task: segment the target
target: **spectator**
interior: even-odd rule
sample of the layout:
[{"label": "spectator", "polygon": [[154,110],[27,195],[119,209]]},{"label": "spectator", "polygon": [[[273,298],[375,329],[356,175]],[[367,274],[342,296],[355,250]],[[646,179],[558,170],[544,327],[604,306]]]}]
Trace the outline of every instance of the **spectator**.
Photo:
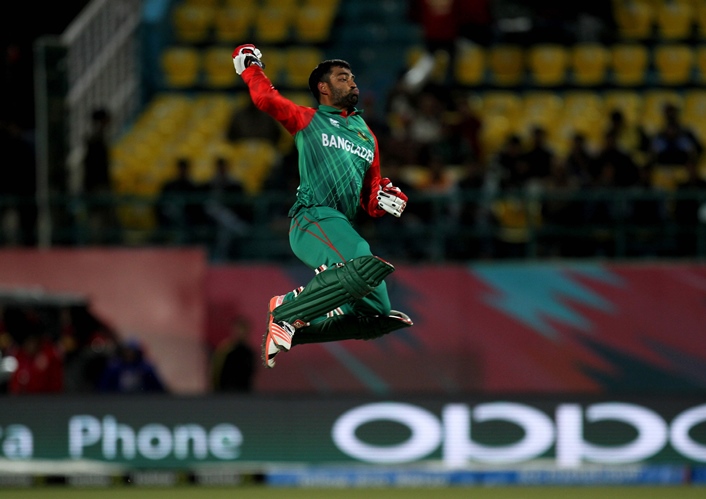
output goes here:
[{"label": "spectator", "polygon": [[615,134],[616,140],[619,148],[631,155],[634,163],[640,167],[645,166],[650,146],[650,140],[647,134],[640,125],[632,125],[628,123],[623,112],[618,109],[613,109],[609,115],[609,123],[606,132],[611,132]]},{"label": "spectator", "polygon": [[651,163],[655,165],[676,165],[685,166],[690,162],[699,160],[703,151],[703,146],[693,131],[681,123],[678,109],[673,103],[669,103],[664,106],[663,113],[664,122],[662,127],[655,135],[651,143]]},{"label": "spectator", "polygon": [[619,187],[623,188],[637,185],[640,176],[638,167],[633,160],[630,154],[621,148],[617,141],[617,135],[615,131],[607,131],[604,136],[604,143],[596,158],[594,165],[592,177],[593,185],[597,187]]},{"label": "spectator", "polygon": [[282,134],[282,128],[279,123],[267,114],[261,111],[253,104],[252,99],[247,98],[245,106],[237,107],[231,116],[228,126],[226,135],[229,141],[234,142],[245,139],[261,139],[266,141],[278,148]]},{"label": "spectator", "polygon": [[159,375],[155,366],[145,358],[145,354],[141,345],[135,339],[123,343],[118,346],[117,355],[112,358],[101,375],[98,385],[98,391],[105,393],[157,393],[166,392],[166,388]]},{"label": "spectator", "polygon": [[546,130],[540,126],[534,126],[531,132],[531,139],[529,147],[524,156],[524,160],[527,164],[528,172],[530,178],[540,180],[544,179],[550,175],[554,158],[554,153],[548,143]]},{"label": "spectator", "polygon": [[213,377],[213,389],[217,392],[252,392],[254,376],[256,370],[256,353],[247,341],[252,329],[248,320],[242,317],[238,317],[231,324],[230,336],[217,347],[212,363]]},{"label": "spectator", "polygon": [[84,142],[85,149],[82,163],[83,167],[83,194],[87,195],[88,205],[88,219],[90,232],[94,241],[107,241],[107,237],[100,235],[108,229],[115,226],[116,220],[113,214],[113,208],[110,200],[105,198],[112,194],[110,171],[111,159],[107,134],[111,120],[111,114],[104,108],[97,108],[91,114],[91,129]]},{"label": "spectator", "polygon": [[202,208],[203,200],[201,191],[191,176],[191,160],[185,157],[177,159],[177,177],[163,184],[157,203],[157,218],[161,229],[166,232],[167,237],[176,237],[178,241],[185,242],[191,240],[195,236],[190,232],[203,222],[203,212]]},{"label": "spectator", "polygon": [[499,171],[500,185],[501,189],[516,189],[523,188],[527,182],[531,177],[531,173],[523,151],[523,145],[520,136],[516,134],[511,134],[507,138],[495,159]]},{"label": "spectator", "polygon": [[677,185],[674,212],[674,219],[679,229],[677,237],[677,256],[694,256],[705,249],[698,246],[698,232],[706,221],[706,180],[700,175],[697,163],[690,161],[687,165],[687,178]]},{"label": "spectator", "polygon": [[229,170],[229,161],[224,157],[220,156],[215,159],[216,167],[214,177],[203,187],[206,195],[205,212],[209,219],[215,226],[215,240],[212,257],[216,262],[227,259],[235,248],[232,248],[233,236],[243,236],[248,230],[252,218],[243,199],[245,191],[241,183],[231,176]]},{"label": "spectator", "polygon": [[441,55],[448,59],[447,71],[443,76],[442,84],[451,84],[451,72],[448,68],[453,68],[456,60],[457,44],[462,38],[484,45],[490,44],[492,37],[492,17],[489,0],[413,0],[409,6],[408,16],[411,21],[421,26],[425,52],[417,63],[408,71],[404,78],[406,86],[411,89],[420,88],[427,82],[434,70],[436,57]]},{"label": "spectator", "polygon": [[[570,148],[564,162],[564,168],[566,171],[561,174],[566,175],[576,180],[580,186],[587,186],[591,184],[591,178],[594,166],[595,158],[594,154],[588,148],[585,135],[581,133],[575,133],[572,138]],[[555,175],[558,171],[554,170],[551,174]]]},{"label": "spectator", "polygon": [[14,123],[0,121],[0,147],[3,157],[2,166],[0,166],[0,197],[15,197],[16,201],[10,205],[0,204],[0,222],[6,214],[11,214],[17,221],[14,232],[5,234],[9,243],[25,246],[34,246],[37,241],[37,216],[38,212],[35,199],[36,193],[36,171],[34,147],[31,141],[22,130]]},{"label": "spectator", "polygon": [[8,390],[10,394],[59,393],[63,391],[64,366],[60,353],[47,333],[45,325],[38,310],[12,307],[5,310],[5,320],[8,331],[14,340],[14,345],[9,350],[8,355],[16,358],[17,366],[9,381]]},{"label": "spectator", "polygon": [[550,255],[560,257],[576,256],[576,249],[579,244],[576,239],[562,233],[561,229],[566,230],[581,222],[581,203],[576,199],[581,187],[579,177],[572,175],[569,169],[568,163],[558,160],[553,162],[551,173],[543,182],[542,187],[544,195],[544,201],[542,207],[542,221],[555,230],[549,232],[550,243],[548,249]]},{"label": "spectator", "polygon": [[481,257],[489,257],[492,252],[492,242],[483,231],[489,229],[490,222],[487,197],[489,184],[484,166],[479,160],[470,156],[464,165],[464,170],[456,185],[456,206],[453,210],[454,217],[459,230],[451,239],[448,251],[450,258],[464,260]]},{"label": "spectator", "polygon": [[466,95],[459,95],[454,98],[453,112],[446,114],[447,118],[445,121],[445,141],[449,149],[446,160],[450,164],[460,164],[465,162],[467,158],[474,158],[479,159],[483,157],[482,143],[480,139],[482,124],[480,117],[474,112]]}]

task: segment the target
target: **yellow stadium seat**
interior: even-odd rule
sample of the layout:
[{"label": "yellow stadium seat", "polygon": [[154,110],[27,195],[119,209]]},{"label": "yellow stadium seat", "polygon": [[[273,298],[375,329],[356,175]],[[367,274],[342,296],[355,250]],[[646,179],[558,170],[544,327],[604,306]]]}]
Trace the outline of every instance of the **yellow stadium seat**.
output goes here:
[{"label": "yellow stadium seat", "polygon": [[515,86],[520,84],[524,81],[526,66],[525,68],[524,51],[520,45],[497,44],[489,48],[488,55],[488,66],[492,82],[500,86]]},{"label": "yellow stadium seat", "polygon": [[692,127],[698,127],[702,130],[706,124],[706,89],[697,89],[687,90],[684,95],[682,117],[683,122]]},{"label": "yellow stadium seat", "polygon": [[699,1],[693,6],[694,12],[693,16],[696,29],[695,32],[697,36],[701,39],[706,39],[706,2]]},{"label": "yellow stadium seat", "polygon": [[192,47],[180,46],[166,48],[161,55],[160,61],[164,79],[166,86],[174,88],[186,88],[194,86],[198,83],[201,69],[201,56],[198,50]]},{"label": "yellow stadium seat", "polygon": [[233,87],[242,81],[237,75],[232,64],[232,50],[230,47],[215,46],[205,49],[203,56],[203,66],[204,82],[207,87],[218,89]]},{"label": "yellow stadium seat", "polygon": [[255,42],[260,44],[267,43],[275,44],[285,42],[289,40],[293,10],[275,7],[266,7],[264,6],[258,9],[255,18],[254,30]]},{"label": "yellow stadium seat", "polygon": [[695,50],[695,58],[694,62],[696,73],[694,76],[696,82],[702,85],[706,84],[706,46],[698,46]]},{"label": "yellow stadium seat", "polygon": [[216,7],[220,4],[220,0],[183,0],[183,3],[191,5],[211,7]]},{"label": "yellow stadium seat", "polygon": [[456,56],[455,71],[455,78],[457,83],[470,86],[482,84],[485,80],[486,66],[486,54],[484,48],[478,45],[470,44],[464,44],[459,50]]},{"label": "yellow stadium seat", "polygon": [[286,50],[274,47],[266,47],[259,47],[263,55],[262,60],[265,65],[265,72],[274,85],[281,85],[284,81],[285,63],[287,55],[286,54]]},{"label": "yellow stadium seat", "polygon": [[640,123],[649,134],[653,134],[664,125],[664,119],[663,114],[664,106],[668,103],[674,104],[680,109],[682,109],[683,99],[678,91],[661,89],[646,90],[643,94],[643,109],[640,119]]},{"label": "yellow stadium seat", "polygon": [[619,89],[621,90],[609,90],[604,93],[603,98],[603,104],[606,115],[609,115],[612,111],[617,110],[621,111],[625,119],[626,123],[633,125],[638,123],[642,112],[643,103],[642,94],[638,91]]},{"label": "yellow stadium seat", "polygon": [[683,85],[691,83],[692,72],[694,65],[694,53],[690,46],[685,44],[665,44],[656,46],[653,53],[653,60],[656,71],[657,79],[657,83],[665,85]]},{"label": "yellow stadium seat", "polygon": [[333,10],[322,9],[316,6],[307,6],[305,5],[297,10],[292,23],[293,31],[296,40],[302,43],[321,43],[327,41],[330,37],[332,25],[337,11]]},{"label": "yellow stadium seat", "polygon": [[565,83],[569,59],[569,54],[566,48],[557,44],[537,44],[532,46],[528,50],[528,67],[532,82],[540,86],[556,86]]},{"label": "yellow stadium seat", "polygon": [[308,80],[312,71],[324,58],[324,53],[319,49],[315,47],[299,46],[295,46],[287,49],[284,63],[285,79],[285,83],[288,87],[298,89],[304,89],[308,88]]},{"label": "yellow stadium seat", "polygon": [[615,21],[617,25],[619,35],[624,39],[629,40],[644,40],[649,38],[653,35],[654,29],[655,11],[653,5],[648,2],[641,1],[619,0],[614,0],[613,3]]},{"label": "yellow stadium seat", "polygon": [[512,122],[519,122],[522,115],[523,104],[523,100],[517,93],[508,91],[498,90],[493,91],[488,91],[483,94],[480,106],[479,111],[483,119],[493,116],[500,116],[504,117]]},{"label": "yellow stadium seat", "polygon": [[598,43],[581,43],[574,46],[570,52],[570,66],[573,77],[572,81],[575,85],[582,86],[594,86],[603,84],[606,80],[606,75],[610,60],[610,53],[607,47]]},{"label": "yellow stadium seat", "polygon": [[633,86],[640,85],[645,83],[649,61],[649,50],[643,45],[632,43],[619,43],[611,47],[611,67],[614,83],[619,86]]},{"label": "yellow stadium seat", "polygon": [[657,34],[663,40],[684,40],[690,37],[693,31],[693,18],[694,14],[692,5],[686,2],[672,1],[665,1],[659,3],[656,9],[655,23],[657,28]]},{"label": "yellow stadium seat", "polygon": [[227,43],[240,44],[244,40],[248,39],[254,22],[255,11],[255,7],[244,7],[224,6],[218,10],[214,21],[215,37],[217,41]]},{"label": "yellow stadium seat", "polygon": [[194,5],[186,3],[180,3],[175,6],[172,15],[172,21],[176,38],[180,42],[197,43],[205,41],[208,37],[213,23],[216,10],[214,7],[203,5]]},{"label": "yellow stadium seat", "polygon": [[540,126],[549,131],[557,122],[563,107],[563,98],[556,92],[539,90],[526,93],[523,100],[522,122],[525,130],[529,130],[535,126]]},{"label": "yellow stadium seat", "polygon": [[593,144],[599,143],[602,138],[606,116],[602,94],[595,92],[582,90],[568,91],[564,95],[564,100],[560,118],[562,123],[560,127],[563,131],[562,138],[568,141],[575,132],[581,132]]},{"label": "yellow stadium seat", "polygon": [[251,9],[259,4],[258,0],[222,0],[222,4],[223,6],[239,8],[247,9]]},{"label": "yellow stadium seat", "polygon": [[260,191],[267,176],[278,157],[277,149],[270,142],[263,140],[248,139],[246,140],[241,140],[233,144],[233,155],[230,159],[236,176],[242,182],[246,192],[249,194],[254,194]]}]

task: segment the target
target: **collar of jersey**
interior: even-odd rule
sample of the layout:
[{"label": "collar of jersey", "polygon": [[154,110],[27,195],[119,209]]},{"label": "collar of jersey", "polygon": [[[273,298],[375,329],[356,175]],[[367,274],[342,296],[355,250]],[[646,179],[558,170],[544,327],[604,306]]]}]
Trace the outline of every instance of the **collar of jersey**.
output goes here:
[{"label": "collar of jersey", "polygon": [[344,110],[340,109],[330,106],[321,104],[318,107],[319,110],[330,114],[336,114],[346,116],[350,116],[355,114],[359,115],[363,113],[363,110],[361,109],[354,108],[352,112],[348,114],[344,114]]}]

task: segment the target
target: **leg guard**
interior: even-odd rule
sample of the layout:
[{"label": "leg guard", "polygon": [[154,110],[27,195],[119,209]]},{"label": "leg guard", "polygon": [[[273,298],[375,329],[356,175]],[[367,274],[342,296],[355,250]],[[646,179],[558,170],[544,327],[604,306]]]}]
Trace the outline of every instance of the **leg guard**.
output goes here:
[{"label": "leg guard", "polygon": [[363,298],[382,282],[384,278],[395,269],[391,264],[375,256],[361,256],[353,259],[340,266],[330,268],[317,274],[294,299],[284,303],[273,311],[274,321],[285,321],[297,328],[303,327],[312,320],[323,315],[344,304]]},{"label": "leg guard", "polygon": [[352,339],[371,340],[382,336],[398,329],[412,326],[413,322],[406,314],[392,310],[389,316],[361,316],[345,315],[335,316],[324,321],[303,328],[297,331],[292,340],[292,346],[310,343],[319,343]]}]

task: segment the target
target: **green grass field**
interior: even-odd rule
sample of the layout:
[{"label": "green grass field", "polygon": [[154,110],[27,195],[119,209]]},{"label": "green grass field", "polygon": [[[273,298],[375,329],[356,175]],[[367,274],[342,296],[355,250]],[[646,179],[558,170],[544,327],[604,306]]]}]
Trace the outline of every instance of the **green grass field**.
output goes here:
[{"label": "green grass field", "polygon": [[132,487],[98,488],[43,487],[37,488],[0,490],[0,498],[5,499],[215,499],[272,499],[276,498],[299,499],[351,499],[355,498],[372,499],[434,499],[438,498],[449,499],[611,499],[693,499],[706,497],[706,487],[563,487],[508,487],[498,488],[476,487],[438,488],[371,488],[337,489],[311,488],[269,488],[262,486],[225,488],[185,486],[173,488]]}]

